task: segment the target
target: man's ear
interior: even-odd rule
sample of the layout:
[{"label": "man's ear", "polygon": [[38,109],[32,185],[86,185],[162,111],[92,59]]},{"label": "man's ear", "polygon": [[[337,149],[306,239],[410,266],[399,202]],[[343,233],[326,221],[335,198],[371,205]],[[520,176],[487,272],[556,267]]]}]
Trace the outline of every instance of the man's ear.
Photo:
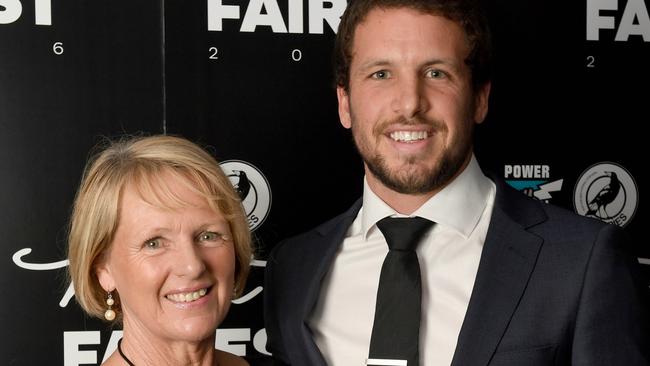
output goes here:
[{"label": "man's ear", "polygon": [[343,126],[348,129],[351,128],[351,116],[350,111],[349,96],[348,92],[344,87],[339,85],[337,88],[338,110],[340,121]]},{"label": "man's ear", "polygon": [[475,94],[475,102],[474,121],[478,124],[482,123],[485,119],[488,112],[488,104],[491,87],[491,82],[488,82],[483,85],[479,87]]}]

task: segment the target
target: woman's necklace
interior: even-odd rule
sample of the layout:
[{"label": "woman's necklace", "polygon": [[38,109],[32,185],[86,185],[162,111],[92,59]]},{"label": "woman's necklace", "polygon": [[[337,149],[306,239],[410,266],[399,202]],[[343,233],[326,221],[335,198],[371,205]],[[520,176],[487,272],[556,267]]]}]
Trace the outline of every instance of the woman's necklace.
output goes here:
[{"label": "woman's necklace", "polygon": [[[118,342],[117,348],[120,355],[129,366],[135,366],[133,362],[124,354],[121,348],[122,337]],[[215,364],[215,366],[218,366],[218,364]]]},{"label": "woman's necklace", "polygon": [[122,340],[121,338],[118,342],[118,351],[120,355],[129,366],[135,366],[134,363],[133,363],[126,357],[121,348],[121,344]]}]

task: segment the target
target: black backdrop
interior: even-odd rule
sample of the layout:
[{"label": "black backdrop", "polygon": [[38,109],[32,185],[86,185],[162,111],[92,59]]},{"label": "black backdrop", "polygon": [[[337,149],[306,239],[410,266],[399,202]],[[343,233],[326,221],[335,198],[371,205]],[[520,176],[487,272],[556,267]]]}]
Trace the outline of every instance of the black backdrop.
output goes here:
[{"label": "black backdrop", "polygon": [[[2,336],[0,359],[2,365],[99,364],[121,334],[82,314],[65,284],[65,233],[72,202],[89,149],[105,136],[144,132],[178,134],[208,146],[218,159],[246,168],[256,193],[246,204],[258,251],[244,301],[235,305],[218,332],[218,347],[240,354],[254,355],[264,351],[265,336],[262,319],[263,265],[269,250],[282,238],[301,232],[346,209],[361,193],[362,166],[348,132],[339,125],[330,64],[330,53],[339,16],[347,1],[265,0],[230,1],[204,0],[112,1],[0,0],[0,280]],[[650,21],[647,0],[517,1],[485,0],[495,36],[496,69],[488,118],[477,133],[477,155],[482,165],[530,195],[584,214],[584,202],[612,178],[607,172],[616,171],[624,189],[607,210],[595,212],[603,219],[626,227],[642,264],[644,278],[650,283],[650,247],[641,232],[646,217],[639,193],[644,184],[643,145],[650,80]]]}]

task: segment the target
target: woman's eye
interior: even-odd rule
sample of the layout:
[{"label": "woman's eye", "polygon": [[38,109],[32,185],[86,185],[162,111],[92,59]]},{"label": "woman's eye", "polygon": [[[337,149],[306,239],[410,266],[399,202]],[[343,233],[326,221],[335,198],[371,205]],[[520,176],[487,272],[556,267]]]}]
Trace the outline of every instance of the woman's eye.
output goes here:
[{"label": "woman's eye", "polygon": [[228,237],[222,234],[216,232],[206,231],[207,232],[202,232],[199,236],[199,241],[204,242],[208,241],[206,242],[224,241],[228,240]]},{"label": "woman's eye", "polygon": [[152,238],[154,239],[149,239],[144,242],[143,247],[147,248],[148,249],[156,249],[161,247],[162,246],[160,238]]},{"label": "woman's eye", "polygon": [[390,72],[389,72],[385,70],[381,70],[376,72],[375,72],[370,76],[374,79],[386,79],[390,77]]},{"label": "woman's eye", "polygon": [[217,233],[211,232],[204,232],[200,234],[200,240],[203,241],[211,241],[216,240],[220,237],[219,236]]}]

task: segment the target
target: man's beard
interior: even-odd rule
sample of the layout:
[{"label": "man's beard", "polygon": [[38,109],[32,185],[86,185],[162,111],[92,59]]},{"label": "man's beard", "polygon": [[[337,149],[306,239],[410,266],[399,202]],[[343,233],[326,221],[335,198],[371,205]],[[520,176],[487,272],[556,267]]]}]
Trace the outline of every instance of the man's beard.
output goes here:
[{"label": "man's beard", "polygon": [[[417,163],[423,158],[416,156],[406,157],[400,166],[393,169],[389,167],[384,156],[379,153],[370,152],[369,146],[363,138],[358,138],[354,128],[355,124],[353,120],[353,134],[356,147],[369,170],[384,186],[398,193],[415,195],[426,194],[440,189],[456,176],[465,163],[471,151],[473,136],[465,136],[461,144],[461,150],[453,151],[443,147],[437,164],[427,167]],[[398,123],[403,125],[414,124],[425,124],[433,127],[434,133],[442,133],[448,130],[444,123],[432,121],[424,121],[420,119],[416,121],[406,121],[401,119],[396,121],[387,122],[378,124],[373,131],[373,138],[379,135],[387,125]]]}]

